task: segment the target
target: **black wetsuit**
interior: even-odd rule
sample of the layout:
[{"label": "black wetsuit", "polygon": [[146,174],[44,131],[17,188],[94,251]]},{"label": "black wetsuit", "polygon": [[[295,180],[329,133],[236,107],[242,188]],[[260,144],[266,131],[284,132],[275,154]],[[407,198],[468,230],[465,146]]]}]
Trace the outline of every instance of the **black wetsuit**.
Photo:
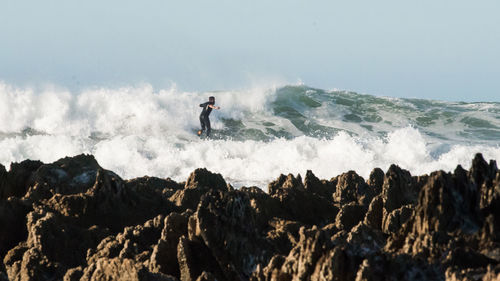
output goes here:
[{"label": "black wetsuit", "polygon": [[209,116],[212,110],[212,108],[207,105],[211,105],[215,104],[210,102],[206,102],[199,105],[201,106],[199,107],[203,107],[203,109],[201,113],[199,119],[200,117],[201,130],[204,131],[206,126],[207,132],[207,136],[209,136],[211,131]]}]

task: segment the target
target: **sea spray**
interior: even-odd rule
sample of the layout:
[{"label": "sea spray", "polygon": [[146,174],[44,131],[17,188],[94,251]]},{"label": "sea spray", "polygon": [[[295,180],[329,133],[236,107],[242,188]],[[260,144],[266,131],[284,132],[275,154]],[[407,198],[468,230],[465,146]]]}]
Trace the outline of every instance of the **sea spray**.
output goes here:
[{"label": "sea spray", "polygon": [[[459,103],[378,97],[343,91],[327,91],[300,85],[242,91],[200,92],[181,92],[175,89],[156,90],[150,86],[90,89],[77,93],[56,89],[37,90],[0,83],[0,162],[5,166],[28,158],[51,162],[63,157],[83,153],[93,153],[100,164],[126,178],[148,175],[184,180],[194,168],[203,167],[222,174],[234,185],[256,185],[262,187],[281,173],[303,173],[310,168],[320,178],[328,178],[353,169],[366,178],[375,166],[386,170],[390,164],[395,163],[417,175],[440,169],[449,171],[454,169],[457,163],[467,166],[476,152],[482,152],[487,159],[500,159],[500,103]],[[210,116],[214,130],[212,140],[199,139],[194,133],[198,126],[199,105],[211,95],[216,96],[220,111],[214,111]]]}]

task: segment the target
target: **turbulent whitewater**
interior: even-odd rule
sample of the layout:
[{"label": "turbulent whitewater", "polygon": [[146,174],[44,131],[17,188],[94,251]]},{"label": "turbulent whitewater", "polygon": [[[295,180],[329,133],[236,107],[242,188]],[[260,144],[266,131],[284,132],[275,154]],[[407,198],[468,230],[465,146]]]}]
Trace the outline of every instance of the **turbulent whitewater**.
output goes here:
[{"label": "turbulent whitewater", "polygon": [[[393,162],[417,175],[440,169],[450,171],[460,164],[468,167],[475,153],[482,152],[485,158],[500,160],[500,103],[471,103],[379,97],[345,91],[316,89],[301,85],[295,85],[234,91],[206,92],[182,92],[175,89],[158,90],[148,85],[117,88],[98,88],[72,92],[53,87],[43,89],[21,88],[0,82],[0,163],[6,166],[29,158],[51,162],[63,157],[84,153],[93,154],[102,166],[115,172],[126,179],[145,175],[184,180],[194,168],[202,167],[223,174],[228,182],[236,186],[255,185],[263,188],[280,173],[304,174],[310,168],[319,178],[329,178],[353,169],[365,178],[375,166],[386,170]],[[221,108],[210,115],[214,137],[210,140],[199,139],[194,133],[199,127],[200,103],[205,102],[212,94]]]}]

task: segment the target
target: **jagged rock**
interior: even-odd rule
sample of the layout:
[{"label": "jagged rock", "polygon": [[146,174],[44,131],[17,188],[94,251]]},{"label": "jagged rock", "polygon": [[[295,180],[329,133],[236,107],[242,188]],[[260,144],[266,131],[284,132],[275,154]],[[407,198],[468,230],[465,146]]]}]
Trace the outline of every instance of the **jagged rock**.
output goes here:
[{"label": "jagged rock", "polygon": [[157,273],[151,273],[142,265],[130,259],[124,258],[115,258],[109,259],[105,258],[101,258],[84,270],[83,275],[80,280],[82,281],[113,280],[147,281],[174,281],[179,280],[174,277]]},{"label": "jagged rock", "polygon": [[180,236],[179,242],[177,250],[178,256],[178,261],[180,269],[180,280],[185,281],[195,281],[205,272],[209,272],[219,280],[236,280],[234,279],[226,279],[219,265],[209,249],[201,241],[190,240],[184,236]]},{"label": "jagged rock", "polygon": [[416,281],[439,280],[444,280],[444,274],[440,272],[439,268],[417,260],[413,260],[408,256],[404,255],[392,256],[388,256],[384,254],[373,255],[363,260],[356,274],[356,281],[367,281],[390,280],[412,280]]},{"label": "jagged rock", "polygon": [[[496,172],[498,171],[496,163],[497,162],[492,160],[489,165],[484,159],[481,153],[477,153],[472,161],[472,165],[469,171],[468,175],[471,179],[471,182],[476,185],[477,189],[481,189],[484,183],[485,186],[493,186],[491,184],[495,177]],[[482,190],[483,198],[481,198],[481,208],[485,202],[482,200],[487,200],[487,196],[488,192],[486,190]]]},{"label": "jagged rock", "polygon": [[280,270],[277,274],[276,280],[291,280],[292,278],[298,280],[308,280],[313,273],[318,263],[318,261],[327,250],[334,247],[329,238],[332,232],[318,229],[314,225],[310,230],[302,226],[299,232],[300,238],[298,243],[290,252],[283,263]]},{"label": "jagged rock", "polygon": [[482,208],[481,212],[484,218],[483,226],[477,235],[482,253],[492,258],[500,261],[500,171],[498,171],[494,181],[492,182],[492,186],[482,185],[481,192],[485,192],[489,195],[485,197],[483,193],[481,197],[482,198],[481,202]]},{"label": "jagged rock", "polygon": [[350,254],[349,250],[343,247],[338,246],[333,249],[329,251],[320,258],[310,279],[311,280],[319,280],[323,281],[332,280],[353,280],[355,275],[356,270],[359,262],[355,260],[357,258]]},{"label": "jagged rock", "polygon": [[498,265],[494,267],[490,266],[487,267],[487,270],[484,276],[483,277],[482,281],[496,281],[500,280],[500,265]]},{"label": "jagged rock", "polygon": [[336,217],[336,227],[339,229],[349,231],[353,227],[363,220],[365,216],[366,210],[364,206],[360,205],[356,202],[352,202],[345,205],[343,205]]},{"label": "jagged rock", "polygon": [[260,263],[267,263],[270,257],[268,252],[271,246],[265,239],[261,238],[256,228],[255,215],[254,209],[251,205],[250,198],[247,193],[235,190],[228,192],[213,191],[205,195],[202,199],[194,216],[195,216],[199,235],[203,240],[205,244],[212,252],[224,273],[227,280],[244,280],[250,277],[255,266]]},{"label": "jagged rock", "polygon": [[255,214],[255,223],[258,230],[264,230],[269,227],[269,222],[277,218],[287,218],[288,216],[283,208],[281,203],[278,199],[273,197],[266,193],[261,189],[257,187],[242,187],[240,190],[248,195],[250,200],[250,204],[254,210]]},{"label": "jagged rock", "polygon": [[386,261],[384,260],[384,256],[377,256],[375,261],[372,259],[364,259],[357,272],[355,280],[358,281],[381,281],[389,279],[386,275],[385,265]]},{"label": "jagged rock", "polygon": [[212,273],[205,271],[195,280],[198,281],[216,281],[217,279]]},{"label": "jagged rock", "polygon": [[372,187],[374,195],[377,195],[381,193],[383,184],[384,182],[384,174],[383,170],[379,168],[374,168],[376,169],[373,169],[369,176],[369,179],[367,180],[367,184]]},{"label": "jagged rock", "polygon": [[77,268],[72,268],[68,270],[64,276],[63,281],[79,281],[83,274],[83,270],[82,267],[75,267]]},{"label": "jagged rock", "polygon": [[281,174],[278,179],[270,183],[269,182],[268,188],[269,194],[273,195],[279,193],[281,190],[286,189],[304,189],[300,175],[297,176],[297,178],[290,174],[287,176]]},{"label": "jagged rock", "polygon": [[186,180],[185,188],[192,189],[192,188],[207,187],[213,189],[224,190],[228,190],[228,185],[220,174],[213,173],[204,168],[200,169],[197,169],[191,173],[187,181]]},{"label": "jagged rock", "polygon": [[17,198],[12,197],[7,200],[0,200],[0,258],[3,258],[6,253],[20,242],[26,239],[27,235],[25,216],[29,211],[29,207]]},{"label": "jagged rock", "polygon": [[93,225],[108,228],[115,233],[123,229],[123,227],[141,224],[148,220],[160,214],[167,214],[175,207],[166,198],[162,196],[162,190],[154,187],[150,188],[144,188],[139,185],[127,184],[119,177],[115,174],[106,170],[98,169],[94,185],[84,193],[65,195],[57,194],[47,201],[47,205],[51,208],[64,215],[73,219],[74,223],[87,228]]},{"label": "jagged rock", "polygon": [[108,259],[117,258],[125,258],[133,260],[139,263],[142,263],[149,259],[151,254],[153,245],[155,245],[160,238],[163,227],[164,218],[161,214],[155,218],[146,222],[142,225],[131,227],[127,227],[120,233],[115,236],[109,236],[102,240],[95,249],[90,249],[87,253],[86,262],[90,267],[100,259],[104,258]]},{"label": "jagged rock", "polygon": [[94,246],[105,235],[101,231],[94,229],[85,230],[66,223],[60,215],[47,211],[46,209],[38,207],[27,215],[27,226],[28,236],[26,242],[19,245],[9,251],[4,260],[10,278],[28,278],[43,279],[47,276],[52,276],[51,278],[61,279],[68,268],[76,266],[84,262],[86,249]]},{"label": "jagged rock", "polygon": [[269,222],[273,229],[268,232],[266,237],[276,248],[278,254],[288,254],[293,247],[298,243],[299,239],[299,230],[302,225],[298,222],[285,220],[277,218]]},{"label": "jagged rock", "polygon": [[[367,193],[371,192],[371,187],[367,184],[363,178],[358,175],[352,170],[337,177],[337,184],[335,193],[333,195],[333,200],[342,204],[346,204],[352,202],[358,202],[362,204],[365,203],[362,199]],[[371,200],[371,199],[366,202],[367,205]]]},{"label": "jagged rock", "polygon": [[[473,160],[472,166],[468,174],[472,184],[475,184],[479,191],[479,206],[481,210],[485,213],[497,213],[494,211],[500,211],[500,207],[498,207],[498,202],[493,201],[499,200],[498,197],[500,186],[500,172],[499,172],[495,161],[491,160],[489,166],[485,161],[480,153],[475,156]],[[498,208],[494,210],[491,208]]]},{"label": "jagged rock", "polygon": [[310,192],[305,189],[300,179],[300,175],[296,178],[290,174],[287,176],[281,175],[277,180],[270,183],[268,187],[271,197],[279,201],[281,208],[284,213],[284,219],[295,220],[307,224],[314,225],[312,224],[323,225],[333,221],[338,212],[338,208],[331,201]]},{"label": "jagged rock", "polygon": [[382,192],[384,199],[384,208],[387,214],[405,205],[411,204],[415,204],[418,198],[419,190],[414,179],[409,172],[400,168],[396,165],[391,165],[385,176]]},{"label": "jagged rock", "polygon": [[[391,231],[397,229],[400,225],[400,221],[395,218],[399,218],[399,212],[393,213],[393,211],[407,205],[411,205],[416,203],[418,199],[418,195],[421,189],[422,182],[419,182],[417,178],[412,177],[408,171],[402,169],[396,165],[391,165],[385,176],[384,182],[381,193],[384,201],[383,207],[382,228],[385,232],[389,231],[387,228],[392,223],[393,228]],[[427,178],[423,178],[424,181]],[[404,213],[406,216],[407,212]]]},{"label": "jagged rock", "polygon": [[219,174],[215,174],[203,168],[204,169],[197,169],[191,173],[187,181],[186,181],[184,189],[178,190],[171,196],[170,200],[175,203],[176,206],[180,207],[184,210],[187,209],[196,209],[201,198],[204,194],[211,190],[217,190],[226,191],[231,190],[231,187],[227,185],[223,177]]},{"label": "jagged rock", "polygon": [[381,231],[369,227],[362,223],[358,223],[348,234],[346,240],[351,246],[351,252],[355,252],[359,256],[369,256],[373,254],[378,254],[381,249],[385,246],[385,237]]},{"label": "jagged rock", "polygon": [[26,197],[33,201],[37,201],[50,198],[55,194],[66,195],[81,193],[86,192],[95,183],[97,172],[101,168],[93,156],[82,154],[74,157],[67,157],[59,160],[51,164],[44,164],[39,167],[29,180]]},{"label": "jagged rock", "polygon": [[328,200],[330,200],[335,192],[336,190],[336,184],[333,183],[335,182],[330,182],[325,180],[321,180],[316,177],[311,170],[307,170],[306,175],[304,179],[304,187],[307,191],[311,192]]},{"label": "jagged rock", "polygon": [[[269,263],[265,268],[261,268],[260,265],[258,265],[252,276],[250,280],[255,281],[261,280],[266,281],[276,280],[280,280],[281,268],[283,264],[286,260],[286,257],[281,255],[276,255],[271,258],[271,259]],[[283,276],[281,280],[285,280],[287,279]]]},{"label": "jagged rock", "polygon": [[388,243],[389,248],[403,248],[403,252],[414,254],[412,255],[424,256],[431,260],[439,258],[446,249],[446,245],[450,240],[450,233],[464,233],[462,234],[472,233],[478,230],[480,221],[478,211],[477,190],[475,186],[468,183],[466,173],[459,165],[453,174],[446,173],[442,171],[431,174],[429,180],[420,193],[418,202],[413,215],[404,227],[404,230]]},{"label": "jagged rock", "polygon": [[[8,173],[5,168],[6,167],[1,164],[0,165],[0,200],[5,199],[8,197],[8,193],[12,193],[13,192],[9,190],[10,188],[8,180]],[[5,196],[4,193],[7,193]]]},{"label": "jagged rock", "polygon": [[386,216],[383,222],[382,229],[383,232],[387,234],[394,233],[396,233],[402,226],[405,223],[409,220],[413,213],[413,206],[411,205],[406,205],[394,210],[388,214]]},{"label": "jagged rock", "polygon": [[5,172],[5,167],[0,167],[0,199],[6,199],[11,196],[19,197],[23,197],[28,189],[28,185],[33,174],[43,163],[39,161],[26,160],[19,163],[13,163],[10,165],[10,169],[8,173]]},{"label": "jagged rock", "polygon": [[454,248],[450,250],[445,258],[443,263],[445,267],[466,268],[486,268],[489,264],[494,265],[498,264],[498,262],[472,250],[473,249],[467,248],[457,247],[459,248]]},{"label": "jagged rock", "polygon": [[496,281],[500,280],[500,265],[495,266],[488,266],[485,268],[469,268],[465,269],[453,268],[448,268],[445,273],[446,279],[448,281],[462,281],[464,280],[469,281],[474,281],[478,280],[485,281]]},{"label": "jagged rock", "polygon": [[189,218],[188,213],[181,214],[175,213],[170,213],[165,219],[164,226],[160,238],[154,247],[151,256],[149,267],[152,272],[160,272],[181,278],[180,277],[179,265],[177,258],[177,246],[178,246],[180,237],[187,235],[188,230],[187,227]]},{"label": "jagged rock", "polygon": [[144,176],[146,177],[132,179],[125,182],[125,185],[129,188],[134,190],[139,193],[147,193],[154,189],[156,194],[161,194],[163,198],[168,198],[174,194],[177,190],[181,190],[184,186],[174,181],[169,178],[165,179],[155,178],[157,177],[152,177]]},{"label": "jagged rock", "polygon": [[483,228],[477,233],[477,238],[479,241],[479,248],[481,249],[481,253],[493,259],[500,261],[500,231],[499,213],[496,213],[496,217],[492,214],[487,217],[486,218],[483,224]]},{"label": "jagged rock", "polygon": [[364,224],[374,229],[381,230],[382,230],[383,208],[383,198],[381,195],[377,195],[379,196],[374,197],[368,208],[368,210],[364,219]]},{"label": "jagged rock", "polygon": [[92,156],[84,155],[62,159],[51,164],[29,161],[11,165],[9,173],[0,165],[0,253],[4,262],[0,267],[0,280],[45,280],[286,280],[494,280],[500,277],[500,173],[494,160],[487,163],[478,153],[469,172],[459,167],[452,173],[438,172],[416,178],[393,164],[385,174],[379,169],[374,169],[366,182],[354,172],[349,172],[327,181],[319,179],[309,170],[302,184],[301,176],[283,175],[268,185],[269,194],[256,187],[233,189],[221,176],[202,169],[195,170],[183,185],[168,179],[145,177],[123,181],[118,175],[101,168]]},{"label": "jagged rock", "polygon": [[35,247],[29,248],[23,245],[19,245],[9,251],[4,259],[4,263],[7,269],[9,280],[54,280],[61,279],[64,274],[64,270],[58,263],[54,263],[47,259],[47,257],[42,253],[40,249]]}]

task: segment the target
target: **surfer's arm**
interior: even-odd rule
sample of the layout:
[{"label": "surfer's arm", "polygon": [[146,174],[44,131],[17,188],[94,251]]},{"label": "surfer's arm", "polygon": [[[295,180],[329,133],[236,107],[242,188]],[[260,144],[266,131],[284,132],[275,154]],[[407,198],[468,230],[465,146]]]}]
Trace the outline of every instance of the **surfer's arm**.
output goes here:
[{"label": "surfer's arm", "polygon": [[210,105],[208,105],[210,108],[219,110],[220,108],[221,107]]}]

